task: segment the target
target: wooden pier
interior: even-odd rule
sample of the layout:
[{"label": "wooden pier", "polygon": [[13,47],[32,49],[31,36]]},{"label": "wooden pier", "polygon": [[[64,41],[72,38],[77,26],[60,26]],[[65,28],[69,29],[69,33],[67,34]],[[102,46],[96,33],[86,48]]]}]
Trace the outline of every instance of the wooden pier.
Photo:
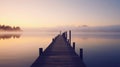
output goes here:
[{"label": "wooden pier", "polygon": [[66,32],[62,34],[60,34],[54,38],[50,45],[44,50],[46,51],[43,51],[43,48],[39,48],[39,56],[36,60],[31,66],[32,67],[86,67],[83,61],[83,49],[80,49],[80,57],[77,53],[76,55],[75,48],[75,42],[73,43],[73,47],[71,46],[71,30],[69,36],[70,37],[68,40],[67,37],[67,32]]}]

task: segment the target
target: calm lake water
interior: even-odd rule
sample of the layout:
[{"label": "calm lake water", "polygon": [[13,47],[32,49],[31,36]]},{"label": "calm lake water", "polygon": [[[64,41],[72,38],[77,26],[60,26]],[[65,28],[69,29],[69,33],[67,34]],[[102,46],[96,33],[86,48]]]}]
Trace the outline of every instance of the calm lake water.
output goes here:
[{"label": "calm lake water", "polygon": [[[32,33],[28,32],[24,32],[19,34],[20,33],[15,34],[11,33],[7,34],[0,33],[0,67],[30,67],[30,66],[37,58],[39,54],[38,50],[42,47],[42,48],[46,49],[46,48],[52,40],[59,32],[40,32]],[[120,37],[120,33],[88,33],[72,32],[72,42],[76,42],[76,51],[79,55],[79,49],[82,48],[84,49],[84,61],[87,67],[120,67]]]}]

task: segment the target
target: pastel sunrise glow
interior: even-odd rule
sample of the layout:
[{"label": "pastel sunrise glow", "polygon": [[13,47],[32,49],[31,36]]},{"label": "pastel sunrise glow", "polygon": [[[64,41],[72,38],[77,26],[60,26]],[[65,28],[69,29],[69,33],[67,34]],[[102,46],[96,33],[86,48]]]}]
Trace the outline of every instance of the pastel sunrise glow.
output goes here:
[{"label": "pastel sunrise glow", "polygon": [[77,26],[81,25],[96,26],[116,25],[120,25],[120,3],[119,5],[120,1],[118,0],[0,0],[0,24],[2,24],[14,26],[19,26],[23,28],[31,28],[48,27],[65,26]]}]

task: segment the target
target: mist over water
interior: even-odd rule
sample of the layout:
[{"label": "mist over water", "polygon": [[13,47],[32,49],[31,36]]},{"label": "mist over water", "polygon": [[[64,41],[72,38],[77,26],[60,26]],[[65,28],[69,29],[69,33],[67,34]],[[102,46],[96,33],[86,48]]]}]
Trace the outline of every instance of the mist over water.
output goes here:
[{"label": "mist over water", "polygon": [[[46,48],[50,43],[54,37],[58,34],[60,33],[58,32],[24,32],[19,35],[19,38],[14,38],[12,37],[16,35],[4,34],[0,34],[0,37],[2,37],[0,40],[0,67],[30,67],[30,66],[37,58],[39,54],[38,50],[42,47],[42,48],[46,49]],[[94,33],[72,32],[72,42],[76,42],[76,51],[79,55],[79,48],[83,48],[84,52],[84,61],[87,67],[120,67],[120,60],[119,58],[120,54],[119,50],[120,52],[119,46],[120,48],[120,34],[118,33]],[[2,40],[3,36],[5,36],[5,39],[3,39]],[[8,36],[10,37],[12,38],[8,38]]]}]

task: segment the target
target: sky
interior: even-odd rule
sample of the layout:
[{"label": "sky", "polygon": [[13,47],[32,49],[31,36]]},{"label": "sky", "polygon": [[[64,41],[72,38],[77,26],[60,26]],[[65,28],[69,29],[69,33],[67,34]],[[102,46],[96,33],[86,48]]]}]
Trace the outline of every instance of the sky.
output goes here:
[{"label": "sky", "polygon": [[116,25],[120,25],[120,0],[0,0],[0,24],[3,25],[19,26],[25,28],[34,28],[49,27],[66,26],[78,26],[82,25],[95,26],[103,26]]}]

